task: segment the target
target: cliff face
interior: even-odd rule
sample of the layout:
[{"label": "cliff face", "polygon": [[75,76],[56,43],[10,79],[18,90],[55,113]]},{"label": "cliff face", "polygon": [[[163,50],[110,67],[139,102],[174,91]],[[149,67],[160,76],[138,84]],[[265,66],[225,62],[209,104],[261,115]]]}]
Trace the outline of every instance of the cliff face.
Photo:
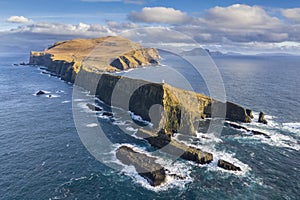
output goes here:
[{"label": "cliff face", "polygon": [[153,48],[143,48],[140,44],[131,42],[130,40],[120,37],[103,37],[105,38],[87,39],[77,39],[66,41],[56,43],[44,51],[42,52],[31,52],[29,64],[34,65],[42,65],[47,67],[49,71],[56,73],[59,76],[65,81],[74,82],[76,76],[80,70],[84,70],[88,72],[108,72],[124,70],[141,66],[158,64],[159,56],[158,51]]},{"label": "cliff face", "polygon": [[[166,84],[151,83],[147,81],[125,77],[106,74],[98,74],[82,71],[76,83],[90,91],[97,96],[100,100],[109,105],[120,107],[126,110],[129,110],[140,116],[144,119],[152,122],[156,131],[163,129],[169,134],[176,132],[180,132],[185,134],[194,135],[197,128],[196,120],[214,117],[224,117],[231,121],[250,122],[251,120],[244,108],[236,104],[229,102],[223,103],[212,99],[206,96],[197,93],[176,88]],[[117,94],[117,98],[113,96]]]},{"label": "cliff face", "polygon": [[[46,66],[48,70],[56,74],[66,81],[74,82],[76,78],[76,84],[90,91],[108,105],[112,104],[119,107],[129,110],[140,116],[144,119],[152,122],[157,131],[163,129],[167,135],[175,132],[179,132],[194,135],[197,128],[195,121],[202,119],[213,117],[225,117],[226,112],[226,119],[232,121],[251,122],[249,111],[240,106],[230,102],[223,103],[203,95],[197,93],[176,88],[166,84],[160,84],[124,77],[105,74],[102,72],[122,70],[139,66],[158,63],[159,56],[157,50],[152,48],[145,48],[124,38],[118,37],[105,37],[107,38],[87,39],[79,39],[56,43],[43,52],[31,52],[30,60],[30,64]],[[112,98],[113,94],[117,94],[117,98]],[[76,75],[80,72],[80,76]]]}]

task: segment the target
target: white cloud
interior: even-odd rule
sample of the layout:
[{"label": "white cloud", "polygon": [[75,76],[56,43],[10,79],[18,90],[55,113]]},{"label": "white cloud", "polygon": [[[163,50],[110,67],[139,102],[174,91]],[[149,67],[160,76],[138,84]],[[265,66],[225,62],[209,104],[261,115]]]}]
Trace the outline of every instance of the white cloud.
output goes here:
[{"label": "white cloud", "polygon": [[141,12],[136,12],[134,11],[129,14],[128,17],[131,21],[137,22],[156,23],[157,23],[180,24],[186,22],[190,19],[187,14],[179,10],[175,10],[174,8],[158,7],[144,7]]},{"label": "white cloud", "polygon": [[228,7],[216,7],[212,8],[207,11],[206,19],[208,23],[218,26],[230,28],[254,28],[252,29],[259,28],[274,27],[280,25],[281,21],[277,18],[269,15],[266,12],[262,7],[258,6],[252,6],[241,4],[235,4]]},{"label": "white cloud", "polygon": [[288,19],[293,21],[296,22],[300,22],[300,8],[293,8],[291,9],[282,9],[281,11],[282,15]]},{"label": "white cloud", "polygon": [[6,21],[12,23],[27,23],[31,21],[27,18],[23,16],[13,16],[9,17]]},{"label": "white cloud", "polygon": [[20,26],[16,29],[12,29],[11,32],[16,33],[36,33],[41,34],[62,35],[69,35],[80,36],[97,37],[109,35],[111,35],[115,34],[106,27],[98,24],[90,24],[80,23],[76,25],[69,24],[55,23],[39,22],[37,23],[36,23],[24,26]]},{"label": "white cloud", "polygon": [[[26,46],[29,52],[32,48],[32,44],[43,47],[58,40],[63,40],[78,37],[98,37],[110,35],[120,35],[126,36],[137,41],[156,44],[173,44],[175,45],[190,44],[195,40],[208,48],[227,51],[242,51],[247,52],[264,51],[283,51],[296,53],[300,53],[300,23],[289,23],[290,21],[275,17],[263,8],[258,6],[252,6],[236,4],[226,7],[215,7],[205,11],[202,16],[197,18],[189,16],[182,11],[163,7],[145,8],[138,12],[133,12],[129,13],[128,17],[131,21],[125,22],[107,21],[106,24],[89,24],[85,23],[73,24],[38,22],[23,24],[16,28],[6,32],[4,37],[0,37],[1,48],[8,46],[12,46],[12,40],[15,41],[14,49],[21,48],[18,46]],[[282,15],[288,19],[297,22],[299,11],[297,8],[280,10]],[[134,23],[133,21],[152,23],[166,23],[159,25]],[[139,29],[143,27],[148,27],[148,29]],[[164,25],[166,24],[172,24],[172,26]],[[190,38],[184,36],[189,34]],[[27,44],[20,42],[21,40]]]}]

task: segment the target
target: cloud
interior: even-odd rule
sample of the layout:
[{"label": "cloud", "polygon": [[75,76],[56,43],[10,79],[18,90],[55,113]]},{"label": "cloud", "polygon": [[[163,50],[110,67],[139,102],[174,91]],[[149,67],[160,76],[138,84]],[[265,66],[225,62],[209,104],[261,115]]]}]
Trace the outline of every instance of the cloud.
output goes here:
[{"label": "cloud", "polygon": [[97,37],[104,36],[111,34],[113,35],[113,34],[109,29],[104,26],[97,24],[90,24],[80,23],[76,25],[71,24],[53,23],[42,22],[38,22],[36,23],[31,24],[24,26],[20,26],[17,28],[11,30],[10,32],[15,33],[31,33],[42,34],[63,35],[85,36],[93,37]]},{"label": "cloud", "polygon": [[190,19],[187,14],[179,10],[175,10],[174,8],[158,7],[144,7],[141,12],[132,11],[128,16],[128,19],[135,22],[157,23],[177,24],[180,24],[186,22]]},{"label": "cloud", "polygon": [[193,18],[191,23],[176,26],[175,29],[190,35],[200,42],[205,43],[221,43],[223,44],[233,42],[244,43],[256,41],[261,42],[280,42],[292,39],[292,40],[296,40],[300,39],[295,33],[299,28],[289,26],[278,18],[273,16],[266,12],[262,7],[239,4],[235,4],[227,7],[220,7],[218,6],[207,10],[203,15],[203,17],[197,18]]},{"label": "cloud", "polygon": [[[110,35],[120,35],[127,36],[131,39],[150,44],[160,45],[171,44],[180,46],[192,44],[194,40],[206,47],[215,50],[252,52],[257,51],[275,51],[300,53],[300,24],[296,22],[298,18],[298,9],[288,9],[280,10],[280,13],[270,13],[262,7],[237,4],[226,7],[214,7],[205,11],[200,17],[195,17],[189,16],[183,11],[164,7],[144,8],[139,12],[133,12],[129,13],[128,17],[131,21],[124,22],[108,21],[104,24],[90,24],[84,23],[72,24],[41,22],[35,22],[24,24],[20,24],[18,27],[5,32],[0,32],[0,40],[1,46],[0,51],[4,48],[16,49],[21,51],[40,50],[46,47],[55,41],[81,37],[98,37]],[[145,22],[143,23],[134,23],[136,22]],[[281,12],[282,16],[278,16]],[[159,25],[156,23],[164,23]],[[148,29],[140,29],[146,27]]]},{"label": "cloud", "polygon": [[300,23],[300,8],[294,8],[290,9],[282,9],[281,12],[283,16],[290,20],[295,22]]},{"label": "cloud", "polygon": [[270,16],[266,12],[262,7],[258,6],[252,6],[241,4],[236,4],[226,7],[215,7],[208,10],[205,17],[207,22],[216,26],[239,29],[240,28],[248,28],[250,27],[254,29],[257,28],[261,28],[272,27],[277,26],[281,24],[281,22],[278,18]]},{"label": "cloud", "polygon": [[31,21],[27,18],[23,16],[13,16],[9,17],[6,21],[12,23],[27,23]]}]

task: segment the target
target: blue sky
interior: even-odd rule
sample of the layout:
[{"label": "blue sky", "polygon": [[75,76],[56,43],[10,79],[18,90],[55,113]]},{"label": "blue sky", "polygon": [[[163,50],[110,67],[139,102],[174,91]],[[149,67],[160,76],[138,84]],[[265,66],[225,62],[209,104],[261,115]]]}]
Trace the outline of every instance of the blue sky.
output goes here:
[{"label": "blue sky", "polygon": [[[27,51],[31,48],[44,48],[51,43],[57,40],[68,39],[76,37],[96,37],[108,35],[116,35],[125,30],[146,27],[163,27],[172,29],[189,35],[203,46],[214,50],[243,52],[247,53],[264,52],[279,52],[300,53],[300,16],[300,0],[294,0],[283,1],[279,0],[246,0],[242,1],[224,0],[191,1],[187,0],[102,0],[20,0],[0,0],[0,52],[5,52],[14,49],[16,45],[20,51]],[[152,32],[154,38],[161,37]]]}]

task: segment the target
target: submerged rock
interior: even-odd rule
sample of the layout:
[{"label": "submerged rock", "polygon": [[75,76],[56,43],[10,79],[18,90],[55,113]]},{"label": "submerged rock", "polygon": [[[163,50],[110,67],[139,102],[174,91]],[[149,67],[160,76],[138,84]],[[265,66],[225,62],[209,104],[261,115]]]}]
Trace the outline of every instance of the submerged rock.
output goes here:
[{"label": "submerged rock", "polygon": [[113,117],[113,113],[105,111],[105,112],[102,113],[103,116],[112,117]]},{"label": "submerged rock", "polygon": [[235,123],[229,122],[227,122],[225,123],[231,127],[238,129],[246,130],[246,131],[250,132],[254,135],[262,135],[267,138],[269,138],[271,137],[267,134],[260,131],[254,130],[249,129],[241,125]]},{"label": "submerged rock", "polygon": [[121,146],[121,147],[117,149],[116,156],[123,164],[130,165],[134,166],[139,175],[147,179],[146,180],[153,186],[158,186],[165,182],[166,178],[166,171],[160,164],[156,163],[156,158],[154,158],[142,153],[134,151],[133,149],[127,146]]},{"label": "submerged rock", "polygon": [[41,90],[36,93],[37,96],[46,94],[46,92],[45,92]]},{"label": "submerged rock", "polygon": [[102,111],[102,108],[89,103],[86,104],[89,109],[93,111]]},{"label": "submerged rock", "polygon": [[258,123],[259,122],[260,123],[267,124],[268,123],[266,119],[265,120],[264,115],[265,117],[264,112],[260,112],[259,115]]},{"label": "submerged rock", "polygon": [[227,170],[234,171],[241,171],[240,167],[236,166],[233,164],[228,162],[221,159],[219,160],[218,161],[218,167],[220,167]]}]

